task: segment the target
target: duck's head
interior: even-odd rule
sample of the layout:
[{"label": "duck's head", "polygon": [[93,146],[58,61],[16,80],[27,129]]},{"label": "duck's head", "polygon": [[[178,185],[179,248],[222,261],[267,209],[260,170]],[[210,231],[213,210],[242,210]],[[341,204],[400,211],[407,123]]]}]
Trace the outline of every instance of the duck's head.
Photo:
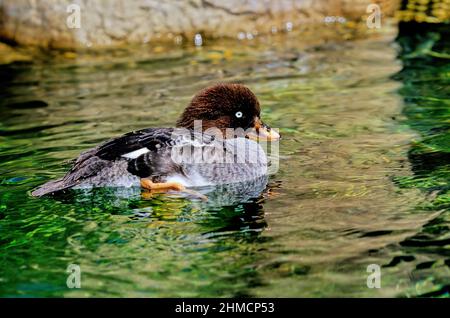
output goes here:
[{"label": "duck's head", "polygon": [[239,84],[218,84],[204,89],[194,96],[191,102],[186,108],[177,122],[177,126],[190,129],[194,129],[194,121],[201,121],[201,126],[204,131],[211,128],[216,128],[223,132],[226,137],[225,131],[230,128],[236,131],[244,131],[245,136],[252,139],[273,140],[278,140],[280,135],[263,122],[260,117],[261,113],[260,105],[257,98],[250,89],[243,85]]}]

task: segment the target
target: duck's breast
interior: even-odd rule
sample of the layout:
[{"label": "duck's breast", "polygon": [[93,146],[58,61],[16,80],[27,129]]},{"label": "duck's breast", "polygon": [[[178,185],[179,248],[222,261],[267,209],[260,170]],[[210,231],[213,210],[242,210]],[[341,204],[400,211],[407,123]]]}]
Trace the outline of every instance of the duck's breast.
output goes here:
[{"label": "duck's breast", "polygon": [[191,150],[190,156],[181,163],[183,174],[169,176],[167,180],[180,182],[187,186],[199,186],[223,184],[252,180],[259,177],[267,174],[267,159],[266,154],[263,149],[257,142],[243,138],[232,138],[234,139],[217,140],[213,143],[196,148]]}]

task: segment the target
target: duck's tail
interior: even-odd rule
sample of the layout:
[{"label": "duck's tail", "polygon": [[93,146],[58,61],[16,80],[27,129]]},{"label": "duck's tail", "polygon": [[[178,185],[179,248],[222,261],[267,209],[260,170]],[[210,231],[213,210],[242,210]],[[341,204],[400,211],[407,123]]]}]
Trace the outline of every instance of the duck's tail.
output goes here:
[{"label": "duck's tail", "polygon": [[66,189],[68,187],[66,183],[65,183],[63,179],[60,179],[56,180],[50,181],[42,185],[33,191],[32,190],[31,195],[35,197],[39,197],[59,191]]}]

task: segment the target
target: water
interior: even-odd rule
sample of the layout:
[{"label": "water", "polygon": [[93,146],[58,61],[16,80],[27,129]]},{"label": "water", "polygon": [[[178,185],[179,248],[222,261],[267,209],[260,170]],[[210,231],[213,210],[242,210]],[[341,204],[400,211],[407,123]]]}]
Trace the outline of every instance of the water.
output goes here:
[{"label": "water", "polygon": [[[442,240],[448,228],[448,208],[441,205],[430,208],[438,194],[405,183],[415,179],[414,162],[409,158],[414,140],[420,140],[421,134],[411,126],[402,93],[405,79],[396,77],[402,67],[402,60],[398,59],[399,47],[388,35],[353,42],[331,43],[307,49],[294,38],[264,43],[242,44],[238,42],[210,45],[200,48],[156,49],[151,53],[147,48],[133,55],[126,51],[111,52],[106,59],[99,56],[87,56],[74,60],[57,54],[28,63],[17,63],[1,67],[0,176],[0,295],[6,297],[78,296],[173,297],[221,296],[388,297],[418,296],[433,293],[444,296],[450,280],[448,246],[448,236]],[[48,180],[61,176],[69,167],[68,160],[105,139],[136,129],[154,126],[171,126],[196,91],[216,81],[233,81],[245,83],[257,94],[263,107],[263,118],[273,127],[279,128],[283,136],[280,146],[280,168],[263,191],[242,197],[228,188],[216,189],[208,203],[174,195],[158,195],[148,199],[138,194],[100,189],[89,195],[74,193],[58,198],[31,198],[30,190]],[[81,289],[66,288],[67,266],[73,263],[82,266]],[[368,264],[381,265],[382,289],[370,289],[366,286]],[[428,242],[414,247],[407,243],[421,236],[430,224],[440,226],[441,232],[427,231]],[[433,237],[443,244],[434,245]]]}]

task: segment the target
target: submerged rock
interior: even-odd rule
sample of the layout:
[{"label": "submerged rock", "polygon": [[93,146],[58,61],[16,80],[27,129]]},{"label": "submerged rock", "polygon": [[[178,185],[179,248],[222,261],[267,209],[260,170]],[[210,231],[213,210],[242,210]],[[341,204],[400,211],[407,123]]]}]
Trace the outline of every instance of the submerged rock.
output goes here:
[{"label": "submerged rock", "polygon": [[0,65],[3,64],[8,64],[14,62],[28,62],[32,61],[32,57],[29,55],[22,53],[17,50],[16,50],[10,46],[3,43],[0,43]]}]

